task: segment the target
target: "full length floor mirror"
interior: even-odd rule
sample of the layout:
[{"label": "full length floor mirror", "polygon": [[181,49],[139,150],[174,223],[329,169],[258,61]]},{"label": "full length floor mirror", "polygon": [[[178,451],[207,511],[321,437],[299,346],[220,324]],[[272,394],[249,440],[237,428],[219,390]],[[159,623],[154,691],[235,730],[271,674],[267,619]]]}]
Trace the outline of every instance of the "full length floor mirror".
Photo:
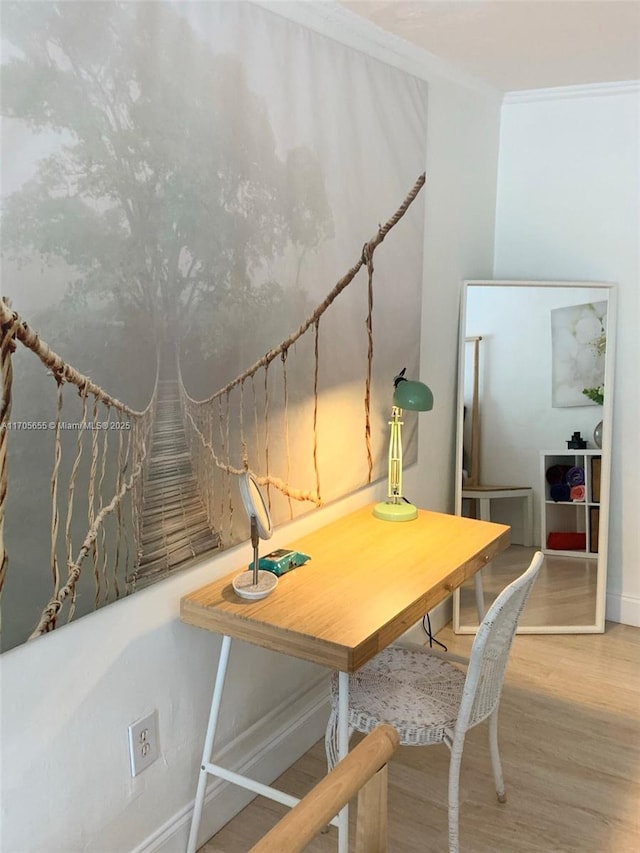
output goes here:
[{"label": "full length floor mirror", "polygon": [[[483,570],[485,607],[490,605],[500,591],[527,567],[535,550],[542,550],[546,559],[521,618],[520,633],[583,633],[604,631],[615,336],[615,285],[601,282],[511,281],[464,281],[461,300],[456,483],[456,512],[511,525],[511,546]],[[469,581],[454,593],[454,631],[473,634],[479,625],[474,584]]]}]

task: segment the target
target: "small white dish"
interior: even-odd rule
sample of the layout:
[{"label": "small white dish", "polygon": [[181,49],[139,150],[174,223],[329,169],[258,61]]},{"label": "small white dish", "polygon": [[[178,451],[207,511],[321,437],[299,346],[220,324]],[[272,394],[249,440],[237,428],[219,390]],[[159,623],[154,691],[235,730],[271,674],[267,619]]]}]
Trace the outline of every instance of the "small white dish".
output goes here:
[{"label": "small white dish", "polygon": [[236,594],[242,598],[249,600],[259,600],[264,598],[270,594],[275,588],[278,582],[278,577],[271,572],[263,570],[259,570],[258,575],[258,584],[253,584],[253,570],[249,570],[238,575],[232,580],[232,585]]}]

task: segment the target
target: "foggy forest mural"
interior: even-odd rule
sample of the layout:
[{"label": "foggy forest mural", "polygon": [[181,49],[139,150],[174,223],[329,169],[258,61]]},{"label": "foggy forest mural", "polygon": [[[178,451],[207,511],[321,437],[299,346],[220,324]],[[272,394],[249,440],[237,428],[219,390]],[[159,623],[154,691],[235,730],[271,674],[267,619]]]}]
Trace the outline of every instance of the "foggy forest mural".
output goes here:
[{"label": "foggy forest mural", "polygon": [[[372,322],[371,448],[366,449],[363,399],[370,352],[366,268],[323,315],[267,365],[245,376],[250,367],[296,332],[361,255],[362,246],[398,208],[424,167],[426,130],[426,84],[356,52],[250,3],[28,2],[3,4],[2,99],[3,114],[2,237],[3,296],[54,352],[123,407],[103,403],[18,343],[15,348],[7,446],[8,480],[3,539],[8,559],[2,594],[2,650],[51,630],[247,537],[249,528],[237,496],[234,472],[249,468],[264,482],[276,525],[383,476],[392,378],[401,367],[418,374],[424,204],[421,196],[376,253]],[[63,588],[92,527],[97,528],[63,604],[42,621],[45,605]],[[122,499],[107,513],[109,501],[122,491]]]}]

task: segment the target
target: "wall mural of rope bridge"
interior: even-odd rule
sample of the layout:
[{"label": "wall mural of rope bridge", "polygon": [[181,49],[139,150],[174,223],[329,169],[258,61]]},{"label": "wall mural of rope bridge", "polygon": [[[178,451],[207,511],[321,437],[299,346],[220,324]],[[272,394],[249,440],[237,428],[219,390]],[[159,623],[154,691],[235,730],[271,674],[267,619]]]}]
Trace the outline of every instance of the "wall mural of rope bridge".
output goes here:
[{"label": "wall mural of rope bridge", "polygon": [[[8,474],[12,441],[20,424],[11,421],[12,398],[21,390],[13,387],[12,357],[19,345],[32,352],[46,368],[56,389],[56,409],[46,427],[52,435],[50,531],[33,530],[33,535],[48,537],[50,560],[51,591],[30,637],[37,637],[74,618],[81,575],[94,575],[94,608],[131,593],[190,564],[197,558],[234,541],[234,491],[238,474],[250,469],[270,495],[318,506],[322,503],[321,474],[318,459],[318,426],[320,394],[320,319],[364,266],[368,274],[366,321],[367,374],[364,378],[363,436],[370,483],[373,469],[370,416],[373,351],[373,259],[375,250],[408,209],[426,181],[421,175],[395,214],[365,244],[360,257],[296,331],[208,399],[197,400],[190,396],[183,380],[177,340],[159,346],[155,383],[148,403],[142,411],[131,408],[114,397],[55,353],[3,298],[0,302],[2,397],[0,409],[0,595],[11,567],[4,534],[5,516],[11,499]],[[313,365],[309,393],[312,398],[311,461],[312,486],[297,482],[292,470],[289,440],[289,357],[295,346],[308,332]],[[284,445],[278,470],[274,467],[272,448],[276,439]],[[68,431],[65,413],[72,404],[79,417]],[[64,396],[66,389],[74,389],[80,399],[72,403]]]}]

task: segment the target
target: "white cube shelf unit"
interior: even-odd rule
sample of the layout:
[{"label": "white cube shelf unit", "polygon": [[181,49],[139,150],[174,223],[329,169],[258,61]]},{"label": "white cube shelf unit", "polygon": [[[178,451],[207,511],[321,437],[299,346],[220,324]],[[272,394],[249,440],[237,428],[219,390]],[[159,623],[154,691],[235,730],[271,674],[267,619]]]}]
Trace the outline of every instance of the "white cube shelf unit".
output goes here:
[{"label": "white cube shelf unit", "polygon": [[[542,486],[541,529],[541,545],[544,553],[562,556],[598,557],[601,489],[601,467],[602,451],[598,449],[572,449],[565,451],[544,451],[540,453]],[[574,468],[582,469],[584,473],[584,495],[582,499],[570,499],[568,494],[556,498],[564,490],[551,488],[562,484],[548,482],[547,472],[552,470],[556,473]],[[564,483],[570,489],[570,484]]]}]

